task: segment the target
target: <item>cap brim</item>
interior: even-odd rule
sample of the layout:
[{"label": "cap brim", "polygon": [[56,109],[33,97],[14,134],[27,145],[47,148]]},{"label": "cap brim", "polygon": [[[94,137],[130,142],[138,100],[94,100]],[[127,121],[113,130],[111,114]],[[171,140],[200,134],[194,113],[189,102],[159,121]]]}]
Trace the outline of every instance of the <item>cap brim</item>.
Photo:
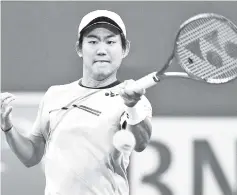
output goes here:
[{"label": "cap brim", "polygon": [[115,25],[105,21],[99,21],[88,25],[81,30],[80,33],[80,34],[83,33],[89,28],[95,25],[100,24],[108,24],[108,25],[113,27],[120,31],[122,33],[123,32],[122,29]]}]

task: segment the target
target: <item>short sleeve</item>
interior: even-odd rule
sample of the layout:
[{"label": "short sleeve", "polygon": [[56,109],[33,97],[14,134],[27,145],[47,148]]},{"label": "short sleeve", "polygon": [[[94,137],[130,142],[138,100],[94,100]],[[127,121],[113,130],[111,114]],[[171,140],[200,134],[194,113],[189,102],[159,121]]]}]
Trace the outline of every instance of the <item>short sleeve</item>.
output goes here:
[{"label": "short sleeve", "polygon": [[36,119],[33,125],[32,132],[31,130],[30,135],[42,137],[46,137],[45,136],[49,130],[49,113],[47,107],[46,101],[48,93],[48,90],[42,99],[39,105],[39,106]]},{"label": "short sleeve", "polygon": [[[152,108],[150,103],[148,99],[144,96],[142,96],[140,101],[136,104],[141,104],[145,113],[146,113],[146,116],[150,118],[152,117]],[[121,116],[120,121],[120,125],[121,129],[126,129],[127,124],[126,119],[127,121],[127,112],[126,114],[125,110]]]}]

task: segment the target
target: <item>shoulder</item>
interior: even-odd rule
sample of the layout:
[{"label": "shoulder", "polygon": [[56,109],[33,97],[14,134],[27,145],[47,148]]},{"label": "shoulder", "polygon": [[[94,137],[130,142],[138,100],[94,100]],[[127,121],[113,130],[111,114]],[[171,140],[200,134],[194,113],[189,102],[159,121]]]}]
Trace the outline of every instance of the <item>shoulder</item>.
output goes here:
[{"label": "shoulder", "polygon": [[47,107],[52,108],[60,106],[72,98],[76,90],[75,89],[77,86],[78,88],[78,81],[75,81],[68,84],[60,85],[54,85],[48,88],[43,98],[43,101],[46,106],[47,104]]},{"label": "shoulder", "polygon": [[48,88],[48,89],[45,94],[46,97],[50,96],[55,95],[57,94],[58,96],[61,92],[62,93],[68,92],[74,89],[78,86],[78,81],[75,81],[67,84],[59,85],[54,85]]}]

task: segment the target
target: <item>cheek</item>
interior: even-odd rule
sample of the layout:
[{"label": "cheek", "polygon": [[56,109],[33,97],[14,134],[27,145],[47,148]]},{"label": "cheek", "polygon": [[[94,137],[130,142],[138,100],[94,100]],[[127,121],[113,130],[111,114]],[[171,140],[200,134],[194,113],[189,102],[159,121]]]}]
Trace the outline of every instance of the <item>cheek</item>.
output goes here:
[{"label": "cheek", "polygon": [[83,64],[88,67],[92,67],[93,61],[93,54],[91,53],[83,53]]},{"label": "cheek", "polygon": [[83,45],[82,49],[82,53],[83,59],[87,61],[91,61],[93,56],[95,55],[95,51],[91,48],[89,48],[86,44],[84,45]]},{"label": "cheek", "polygon": [[117,50],[113,51],[112,55],[111,55],[113,59],[114,63],[121,63],[121,62],[123,58],[123,50]]}]

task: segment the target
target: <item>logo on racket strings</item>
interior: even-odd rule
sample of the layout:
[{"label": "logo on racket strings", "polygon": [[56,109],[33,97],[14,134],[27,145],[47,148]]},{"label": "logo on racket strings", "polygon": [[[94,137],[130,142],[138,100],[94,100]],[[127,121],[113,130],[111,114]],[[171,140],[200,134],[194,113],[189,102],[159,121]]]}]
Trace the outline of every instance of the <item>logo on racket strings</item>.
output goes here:
[{"label": "logo on racket strings", "polygon": [[[223,59],[228,58],[228,60],[233,60],[237,59],[237,44],[233,42],[230,40],[224,40],[226,39],[224,36],[223,32],[219,32],[218,30],[215,30],[193,41],[185,46],[185,48],[204,61],[208,61],[209,63],[217,68],[219,68],[223,66],[224,65],[223,60]],[[188,59],[188,64],[192,64],[194,61],[190,56]]]}]

